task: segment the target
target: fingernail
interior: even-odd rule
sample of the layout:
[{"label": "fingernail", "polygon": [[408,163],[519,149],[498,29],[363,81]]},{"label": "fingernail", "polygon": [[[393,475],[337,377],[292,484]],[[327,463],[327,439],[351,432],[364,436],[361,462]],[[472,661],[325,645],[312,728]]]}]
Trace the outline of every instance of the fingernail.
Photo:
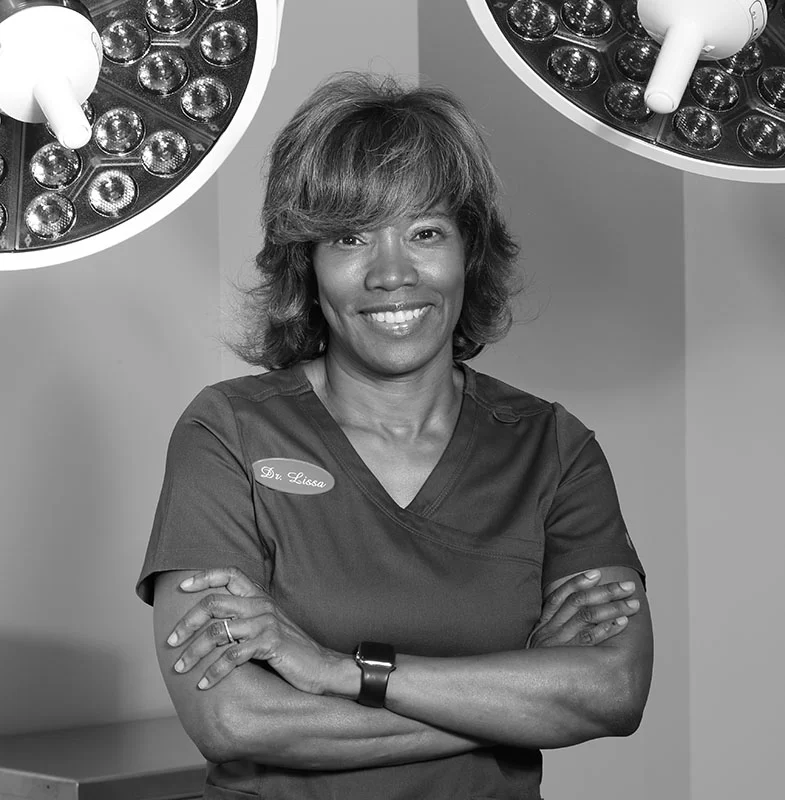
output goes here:
[{"label": "fingernail", "polygon": [[193,585],[194,581],[195,580],[191,577],[192,578],[188,578],[181,582],[180,587],[183,588],[188,588]]},{"label": "fingernail", "polygon": [[638,610],[640,606],[640,601],[636,599],[632,599],[625,602],[627,603],[627,604],[630,609],[634,610]]},{"label": "fingernail", "polygon": [[185,667],[184,660],[180,659],[175,663],[174,668],[174,670],[179,673],[184,671]]},{"label": "fingernail", "polygon": [[203,678],[197,683],[197,688],[202,689],[203,689],[207,688],[208,684],[208,682],[207,678]]},{"label": "fingernail", "polygon": [[620,583],[620,587],[625,591],[630,591],[634,589],[635,587],[635,583],[631,581],[625,581]]},{"label": "fingernail", "polygon": [[623,616],[616,619],[615,622],[618,626],[623,626],[627,624],[628,620],[628,618],[624,616]]},{"label": "fingernail", "polygon": [[168,639],[167,640],[167,644],[171,646],[172,646],[176,645],[178,641],[178,637],[176,633],[172,633]]},{"label": "fingernail", "polygon": [[592,581],[600,576],[600,571],[598,570],[591,570],[586,572],[585,571],[584,576]]}]

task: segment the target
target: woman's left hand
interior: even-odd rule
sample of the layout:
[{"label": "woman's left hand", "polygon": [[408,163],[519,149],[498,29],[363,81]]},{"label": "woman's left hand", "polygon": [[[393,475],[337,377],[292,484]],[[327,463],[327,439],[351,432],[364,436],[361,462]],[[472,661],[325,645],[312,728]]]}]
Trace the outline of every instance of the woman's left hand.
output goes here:
[{"label": "woman's left hand", "polygon": [[349,657],[323,647],[286,616],[263,588],[253,582],[237,567],[202,570],[179,585],[184,592],[198,592],[211,588],[226,587],[231,594],[217,593],[206,595],[177,623],[167,643],[174,647],[188,643],[175,666],[176,672],[185,673],[191,670],[216,649],[230,644],[227,629],[235,641],[211,664],[198,684],[199,689],[211,689],[238,666],[252,660],[265,661],[285,680],[299,690],[314,694],[325,693],[330,670]]}]

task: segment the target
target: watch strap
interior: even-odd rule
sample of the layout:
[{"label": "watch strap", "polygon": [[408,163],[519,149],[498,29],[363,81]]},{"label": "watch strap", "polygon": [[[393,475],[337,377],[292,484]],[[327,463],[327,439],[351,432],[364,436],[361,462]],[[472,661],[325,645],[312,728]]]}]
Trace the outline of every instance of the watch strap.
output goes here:
[{"label": "watch strap", "polygon": [[358,703],[369,707],[384,708],[389,676],[395,669],[395,651],[392,645],[374,642],[362,642],[357,648],[354,659],[362,671],[360,692],[357,698]]}]

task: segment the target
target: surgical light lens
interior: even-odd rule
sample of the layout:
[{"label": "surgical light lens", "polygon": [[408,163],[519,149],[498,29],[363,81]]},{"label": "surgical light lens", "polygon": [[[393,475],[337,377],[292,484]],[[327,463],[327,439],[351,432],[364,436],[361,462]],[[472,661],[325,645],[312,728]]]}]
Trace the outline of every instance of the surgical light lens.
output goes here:
[{"label": "surgical light lens", "polygon": [[133,110],[121,107],[113,109],[103,114],[97,121],[94,128],[94,138],[99,147],[106,152],[112,154],[122,154],[129,153],[138,146],[144,136],[144,127],[141,117]]},{"label": "surgical light lens", "polygon": [[568,0],[563,4],[561,12],[565,25],[573,32],[591,38],[601,36],[611,29],[613,22],[613,15],[611,10],[604,0]]},{"label": "surgical light lens", "polygon": [[239,23],[232,21],[219,21],[208,26],[200,37],[200,49],[203,56],[208,62],[217,65],[226,65],[236,62],[247,50],[249,41],[246,29]]},{"label": "surgical light lens", "polygon": [[772,107],[781,110],[785,110],[785,67],[777,67],[766,68],[758,78],[758,89],[763,100]]},{"label": "surgical light lens", "polygon": [[702,67],[695,70],[690,81],[690,87],[694,96],[702,106],[715,111],[724,111],[730,109],[738,102],[740,94],[738,84],[730,75],[714,67]]},{"label": "surgical light lens", "polygon": [[648,39],[649,35],[641,23],[637,11],[637,0],[624,0],[619,13],[619,22],[626,32],[632,37],[640,39]]},{"label": "surgical light lens", "polygon": [[75,219],[75,210],[73,205],[65,196],[52,192],[48,192],[33,199],[27,207],[24,217],[25,223],[30,232],[42,239],[53,240],[60,238],[69,230]]},{"label": "surgical light lens", "polygon": [[144,167],[153,174],[161,176],[168,176],[177,173],[185,164],[189,158],[190,150],[188,143],[182,135],[173,130],[161,130],[149,136],[142,147],[141,156]]},{"label": "surgical light lens", "polygon": [[548,61],[548,68],[554,77],[567,88],[578,89],[586,88],[598,79],[600,71],[600,66],[596,57],[587,49],[571,45],[555,48]]},{"label": "surgical light lens", "polygon": [[643,86],[633,83],[624,81],[613,84],[605,94],[605,104],[610,113],[619,119],[632,123],[640,123],[651,117],[652,113],[645,104]]},{"label": "surgical light lens", "polygon": [[203,121],[210,121],[217,117],[227,109],[230,99],[230,93],[225,84],[215,78],[209,77],[200,77],[188,84],[181,97],[181,108],[186,115],[196,120]]},{"label": "surgical light lens", "polygon": [[236,4],[240,0],[201,0],[202,4],[210,8],[221,10],[227,8]]},{"label": "surgical light lens", "polygon": [[145,7],[145,16],[151,27],[162,33],[172,33],[181,31],[188,27],[194,19],[196,14],[196,7],[193,0],[147,0]]},{"label": "surgical light lens", "polygon": [[188,74],[188,67],[183,57],[177,53],[168,51],[158,51],[145,57],[138,67],[138,79],[141,86],[152,93],[163,96],[168,95],[178,90],[186,81]]},{"label": "surgical light lens", "polygon": [[530,41],[543,41],[554,34],[558,26],[558,18],[554,10],[547,4],[538,0],[519,0],[510,7],[508,14],[508,21],[511,27],[517,34]]},{"label": "surgical light lens", "polygon": [[91,182],[87,191],[88,200],[92,208],[100,215],[110,217],[115,217],[120,215],[133,205],[137,197],[138,192],[136,184],[130,175],[120,170],[111,169],[102,171]]},{"label": "surgical light lens", "polygon": [[674,129],[681,140],[691,147],[701,150],[707,150],[716,147],[722,139],[722,131],[719,121],[711,114],[700,108],[692,106],[682,108],[674,115],[673,122]]},{"label": "surgical light lens", "polygon": [[38,184],[49,189],[60,189],[69,185],[78,177],[81,167],[81,159],[75,151],[65,148],[58,143],[50,143],[39,149],[32,158],[30,164],[30,170],[33,177]]},{"label": "surgical light lens", "polygon": [[740,124],[738,131],[739,140],[743,148],[752,156],[767,160],[779,159],[785,152],[785,129],[782,124],[762,115],[751,115]]},{"label": "surgical light lens", "polygon": [[653,70],[660,49],[653,41],[626,41],[618,50],[616,56],[616,63],[621,72],[630,80],[642,82],[647,81]]},{"label": "surgical light lens", "polygon": [[747,45],[734,55],[727,59],[722,60],[718,63],[725,69],[732,74],[738,76],[743,76],[751,74],[759,70],[763,62],[763,55],[760,47],[757,41]]},{"label": "surgical light lens", "polygon": [[139,59],[146,53],[150,46],[150,37],[146,28],[140,23],[130,19],[114,21],[103,31],[101,39],[104,53],[109,60],[119,63],[130,63]]}]

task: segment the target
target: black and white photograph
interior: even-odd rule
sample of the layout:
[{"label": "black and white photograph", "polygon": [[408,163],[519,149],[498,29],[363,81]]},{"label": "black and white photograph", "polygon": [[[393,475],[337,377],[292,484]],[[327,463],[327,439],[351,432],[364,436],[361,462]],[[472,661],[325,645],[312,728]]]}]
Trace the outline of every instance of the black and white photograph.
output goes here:
[{"label": "black and white photograph", "polygon": [[785,529],[778,504],[785,471],[785,0],[0,0],[0,648],[0,800],[730,800],[780,796],[784,651],[780,631]]}]

